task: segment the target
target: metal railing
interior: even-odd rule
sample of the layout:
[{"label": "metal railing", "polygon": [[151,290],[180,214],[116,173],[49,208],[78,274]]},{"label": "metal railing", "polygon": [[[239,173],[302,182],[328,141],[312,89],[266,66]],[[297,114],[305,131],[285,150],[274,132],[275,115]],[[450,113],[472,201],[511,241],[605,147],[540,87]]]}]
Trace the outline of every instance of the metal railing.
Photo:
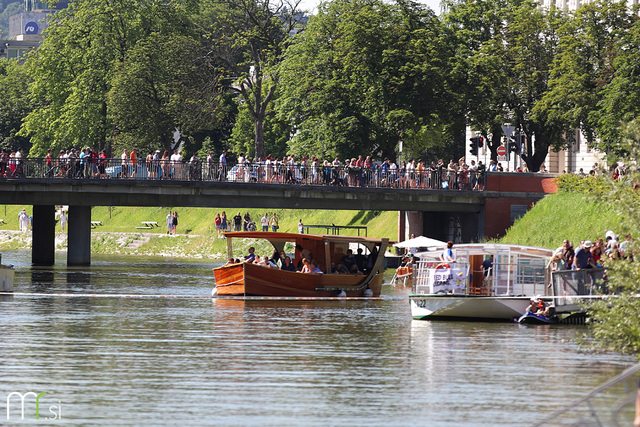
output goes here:
[{"label": "metal railing", "polygon": [[[531,296],[545,293],[545,267],[543,259],[536,263],[532,259],[530,263],[494,263],[487,285],[487,295],[498,296]],[[439,271],[451,275],[449,281],[453,280],[464,279],[466,285],[462,286],[458,285],[456,294],[463,289],[465,295],[471,295],[471,279],[469,275],[470,267],[466,260],[447,263],[451,269],[436,269],[437,264],[446,264],[439,261],[424,261],[418,260],[414,269],[414,283],[416,293],[435,293],[434,284],[430,279],[437,279],[433,273]],[[484,274],[474,270],[473,274]],[[463,275],[458,277],[455,275]]]},{"label": "metal railing", "polygon": [[635,405],[638,387],[638,373],[640,373],[640,363],[627,369],[617,376],[601,385],[579,400],[541,420],[537,419],[537,426],[632,426],[635,414]]},{"label": "metal railing", "polygon": [[383,188],[458,190],[484,190],[485,175],[472,170],[467,171],[451,172],[444,169],[429,169],[422,171],[409,172],[402,170],[391,170],[377,166],[373,168],[362,168],[339,166],[303,166],[299,164],[292,165],[283,163],[279,164],[250,163],[222,166],[218,162],[210,163],[203,161],[174,161],[168,160],[148,161],[144,158],[125,162],[119,158],[98,159],[24,158],[20,160],[11,159],[5,163],[0,163],[0,177],[11,178],[93,179],[163,180],[186,181],[209,181],[327,186]]}]

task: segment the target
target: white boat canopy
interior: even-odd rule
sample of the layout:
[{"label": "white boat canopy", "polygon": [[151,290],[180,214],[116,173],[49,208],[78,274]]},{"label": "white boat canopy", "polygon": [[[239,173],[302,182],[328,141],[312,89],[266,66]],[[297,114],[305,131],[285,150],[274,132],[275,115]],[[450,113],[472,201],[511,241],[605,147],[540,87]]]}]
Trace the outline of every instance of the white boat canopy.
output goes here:
[{"label": "white boat canopy", "polygon": [[432,247],[442,247],[446,246],[446,242],[441,241],[423,236],[419,236],[414,238],[393,244],[394,247],[403,248],[409,248]]}]

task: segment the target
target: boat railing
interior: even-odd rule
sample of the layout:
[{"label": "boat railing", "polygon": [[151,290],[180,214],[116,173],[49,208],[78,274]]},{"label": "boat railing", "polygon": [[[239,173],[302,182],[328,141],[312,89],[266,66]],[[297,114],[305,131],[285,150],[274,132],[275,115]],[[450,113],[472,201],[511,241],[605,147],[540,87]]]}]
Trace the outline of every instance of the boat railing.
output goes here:
[{"label": "boat railing", "polygon": [[576,305],[576,297],[597,296],[611,293],[608,287],[606,269],[602,268],[591,268],[593,269],[569,270],[565,270],[555,271],[551,273],[552,294],[556,297],[555,302],[556,307],[561,307],[567,305]]},{"label": "boat railing", "polygon": [[528,296],[540,294],[544,294],[545,288],[545,267],[543,262],[533,263],[494,263],[493,271],[492,292],[493,295],[511,296]]},{"label": "boat railing", "polygon": [[604,383],[583,397],[568,406],[557,411],[542,420],[538,419],[536,426],[562,425],[573,426],[629,426],[633,424],[635,413],[635,405],[638,387],[638,375],[640,371],[640,362],[627,369],[620,374]]},{"label": "boat railing", "polygon": [[[450,263],[446,263],[448,267],[440,268],[444,263],[440,261],[426,260],[419,260],[414,270],[413,285],[415,294],[431,294],[444,292],[449,293],[472,295],[479,294],[470,286],[473,280],[471,274],[483,275],[483,271],[471,271],[467,260],[463,259]],[[544,262],[521,263],[495,263],[488,279],[488,288],[484,295],[503,296],[528,296],[540,294],[544,294],[546,286]],[[450,286],[441,286],[445,280],[444,276],[449,277]],[[460,283],[461,279],[465,283]]]}]

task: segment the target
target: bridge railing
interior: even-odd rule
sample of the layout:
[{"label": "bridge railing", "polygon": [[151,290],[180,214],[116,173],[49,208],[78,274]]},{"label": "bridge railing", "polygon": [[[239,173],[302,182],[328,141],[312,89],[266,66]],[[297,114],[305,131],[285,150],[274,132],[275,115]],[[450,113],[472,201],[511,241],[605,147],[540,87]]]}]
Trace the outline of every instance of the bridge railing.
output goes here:
[{"label": "bridge railing", "polygon": [[178,162],[169,160],[147,161],[143,158],[135,161],[128,160],[124,162],[121,158],[94,159],[24,158],[20,160],[11,159],[5,164],[0,164],[0,177],[25,179],[36,178],[63,179],[158,180],[191,181],[215,181],[278,184],[359,187],[420,189],[484,190],[485,174],[471,170],[454,172],[443,169],[427,169],[420,171],[390,170],[382,167],[364,168],[337,166],[308,166],[281,164],[250,163],[222,166],[217,163],[208,163],[204,161],[188,161]]}]

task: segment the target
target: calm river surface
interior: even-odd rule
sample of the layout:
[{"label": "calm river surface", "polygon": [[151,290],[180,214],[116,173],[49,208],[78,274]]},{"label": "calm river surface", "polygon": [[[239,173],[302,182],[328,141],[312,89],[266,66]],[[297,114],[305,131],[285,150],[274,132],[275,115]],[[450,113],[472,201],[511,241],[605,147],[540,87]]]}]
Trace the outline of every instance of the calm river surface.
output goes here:
[{"label": "calm river surface", "polygon": [[[38,293],[42,295],[0,297],[0,424],[6,424],[6,396],[13,392],[48,393],[39,397],[40,419],[35,421],[35,397],[26,397],[24,424],[97,425],[338,426],[524,426],[572,402],[637,361],[635,357],[610,354],[589,354],[582,352],[573,339],[585,330],[581,327],[527,327],[514,324],[412,321],[406,290],[385,286],[383,301],[243,301],[210,299],[214,263],[143,257],[93,256],[91,268],[66,268],[64,254],[59,254],[56,268],[31,268],[29,252],[4,252],[3,263],[17,265],[15,292]],[[10,424],[21,423],[18,398],[10,410]],[[185,298],[125,297],[120,295],[171,295]],[[55,294],[99,294],[94,296],[60,296]]]}]

